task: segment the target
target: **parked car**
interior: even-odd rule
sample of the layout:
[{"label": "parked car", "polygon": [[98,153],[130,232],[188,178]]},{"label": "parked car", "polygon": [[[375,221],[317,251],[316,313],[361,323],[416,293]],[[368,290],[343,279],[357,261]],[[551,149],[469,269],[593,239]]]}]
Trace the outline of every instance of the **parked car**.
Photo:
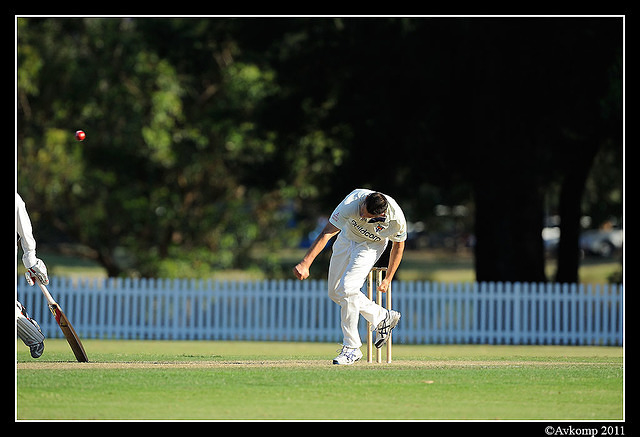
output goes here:
[{"label": "parked car", "polygon": [[610,257],[614,254],[616,250],[621,250],[623,245],[623,229],[612,228],[610,229],[596,229],[584,231],[580,236],[579,245],[585,254],[594,255],[604,257]]},{"label": "parked car", "polygon": [[[621,250],[623,243],[623,233],[622,229],[614,228],[609,229],[595,229],[583,231],[580,236],[579,241],[579,246],[585,255],[605,257],[610,257],[614,254],[616,250]],[[560,228],[556,226],[543,228],[542,234],[545,250],[553,254],[557,249],[560,237]]]},{"label": "parked car", "polygon": [[556,226],[544,227],[542,231],[542,236],[545,250],[550,253],[555,252],[559,243],[560,233],[560,228]]}]

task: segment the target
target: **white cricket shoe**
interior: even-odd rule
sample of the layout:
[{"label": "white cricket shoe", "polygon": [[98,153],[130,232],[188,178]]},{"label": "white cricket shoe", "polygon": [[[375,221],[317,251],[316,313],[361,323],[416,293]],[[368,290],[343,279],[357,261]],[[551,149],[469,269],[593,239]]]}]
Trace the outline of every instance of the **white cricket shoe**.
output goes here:
[{"label": "white cricket shoe", "polygon": [[363,355],[359,348],[352,348],[345,346],[343,346],[338,356],[333,359],[333,364],[344,365],[350,365],[361,359]]},{"label": "white cricket shoe", "polygon": [[400,319],[401,315],[400,313],[394,310],[388,310],[386,316],[376,327],[376,339],[374,344],[376,348],[380,348],[386,343],[388,339],[392,329],[397,325]]}]

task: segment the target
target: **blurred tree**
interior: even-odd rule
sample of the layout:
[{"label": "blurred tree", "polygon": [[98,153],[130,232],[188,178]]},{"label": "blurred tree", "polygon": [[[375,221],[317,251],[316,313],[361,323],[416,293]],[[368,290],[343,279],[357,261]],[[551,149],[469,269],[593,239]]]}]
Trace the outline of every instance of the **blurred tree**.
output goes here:
[{"label": "blurred tree", "polygon": [[[193,83],[157,52],[153,39],[141,32],[138,21],[127,19],[19,19],[19,103],[18,184],[39,216],[71,240],[91,247],[109,275],[115,276],[129,270],[144,275],[170,274],[192,275],[246,263],[246,251],[255,240],[273,241],[271,233],[260,231],[267,219],[277,230],[282,203],[270,201],[269,191],[245,186],[242,178],[256,176],[246,168],[269,154],[270,142],[250,135],[253,129],[248,111],[272,91],[272,78],[250,65],[231,63],[220,67],[215,58],[232,60],[232,46],[207,47],[210,60],[202,74],[207,76],[202,94],[193,94]],[[188,258],[189,270],[165,272],[167,258]],[[206,112],[191,120],[193,101],[208,103]],[[81,127],[88,132],[83,144],[73,141],[73,130]],[[218,98],[205,102],[209,87],[225,89]],[[218,22],[204,21],[214,27]]]},{"label": "blurred tree", "polygon": [[[69,239],[92,248],[111,276],[133,271],[145,276],[203,276],[213,269],[250,267],[252,250],[261,245],[268,253],[295,242],[302,230],[291,225],[292,214],[315,225],[316,216],[328,214],[339,198],[356,186],[368,186],[392,194],[403,206],[410,220],[429,218],[436,204],[474,203],[477,280],[545,280],[541,234],[544,200],[551,188],[563,187],[559,208],[563,217],[563,241],[568,249],[559,261],[569,278],[578,267],[562,260],[575,254],[578,242],[571,235],[596,152],[614,158],[621,145],[621,24],[617,19],[268,18],[18,19],[18,24],[18,186],[37,218],[43,218],[43,232],[54,229]],[[589,184],[588,200],[602,198],[600,184]],[[78,127],[88,132],[82,144],[71,138]],[[274,258],[259,266],[276,274]]]},{"label": "blurred tree", "polygon": [[[253,46],[268,53],[282,85],[293,90],[280,105],[315,107],[316,122],[343,148],[338,177],[331,180],[330,189],[323,198],[325,211],[354,186],[369,186],[395,195],[413,220],[430,216],[438,203],[453,204],[474,201],[475,260],[477,280],[546,281],[542,234],[545,196],[552,185],[565,183],[561,209],[567,236],[563,242],[577,254],[577,239],[571,239],[571,232],[579,232],[578,223],[569,216],[568,206],[583,199],[584,176],[590,173],[593,152],[582,151],[575,138],[592,138],[595,152],[606,142],[619,149],[620,118],[607,120],[603,111],[596,111],[606,98],[608,114],[621,114],[620,70],[614,68],[621,56],[621,22],[616,19],[418,19],[402,18],[384,19],[350,18],[283,21],[272,27],[282,31]],[[297,41],[305,50],[274,50],[283,41]],[[576,180],[579,191],[568,189],[570,180]],[[599,129],[608,136],[595,138],[595,129]],[[283,124],[276,129],[281,133],[288,128]],[[577,275],[577,264],[568,268]],[[564,255],[558,264],[567,265]]]},{"label": "blurred tree", "polygon": [[[603,205],[608,205],[607,212],[622,218],[622,146],[623,142],[622,81],[622,33],[621,18],[603,21],[577,35],[566,35],[563,41],[566,50],[571,50],[571,61],[563,65],[567,79],[563,85],[563,91],[572,97],[563,116],[562,152],[558,158],[558,169],[561,175],[559,205],[561,236],[558,248],[558,264],[554,280],[558,282],[577,282],[581,254],[579,243],[581,227],[580,223],[582,215],[593,215],[601,224],[608,214],[602,214]],[[598,189],[587,183],[592,173],[597,179]],[[589,210],[584,208],[595,198],[605,200],[601,203],[596,201]],[[619,193],[617,199],[606,198],[611,191]],[[600,155],[602,163],[595,162]],[[579,42],[571,38],[582,37]],[[603,172],[603,161],[607,169]]]}]

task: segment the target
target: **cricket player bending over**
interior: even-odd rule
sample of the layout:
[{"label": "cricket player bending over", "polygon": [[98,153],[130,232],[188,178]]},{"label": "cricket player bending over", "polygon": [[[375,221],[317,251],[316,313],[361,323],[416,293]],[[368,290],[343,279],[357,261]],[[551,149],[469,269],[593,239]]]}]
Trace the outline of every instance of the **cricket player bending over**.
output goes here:
[{"label": "cricket player bending over", "polygon": [[[25,203],[19,194],[16,192],[16,228],[23,251],[22,261],[27,271],[25,274],[28,284],[33,286],[36,280],[40,280],[46,286],[49,282],[46,266],[42,260],[36,258],[36,242],[33,236],[31,222],[26,209]],[[17,300],[16,316],[17,330],[18,337],[30,348],[31,357],[36,358],[41,356],[44,350],[44,337],[39,326],[35,320],[29,317],[23,305]]]},{"label": "cricket player bending over", "polygon": [[332,364],[347,365],[352,364],[363,356],[360,350],[362,344],[358,330],[358,324],[360,313],[375,328],[376,336],[375,345],[378,349],[385,344],[391,331],[397,324],[401,316],[399,312],[387,309],[368,299],[361,290],[369,272],[383,253],[390,239],[392,244],[386,276],[377,289],[382,292],[386,292],[402,259],[406,237],[406,222],[403,212],[394,199],[381,193],[365,189],[357,189],[352,192],[336,207],[327,224],[308,250],[301,262],[294,267],[293,272],[298,279],[303,280],[309,276],[310,266],[332,237],[338,235],[334,244],[329,267],[328,280],[329,297],[341,307],[341,326],[343,334],[342,350]]}]

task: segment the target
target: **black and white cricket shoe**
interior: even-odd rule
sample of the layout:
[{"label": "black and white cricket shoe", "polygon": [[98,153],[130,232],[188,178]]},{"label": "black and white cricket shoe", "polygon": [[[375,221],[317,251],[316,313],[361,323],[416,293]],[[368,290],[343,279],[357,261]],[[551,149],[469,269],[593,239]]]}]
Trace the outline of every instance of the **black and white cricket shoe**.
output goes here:
[{"label": "black and white cricket shoe", "polygon": [[380,348],[386,343],[388,339],[392,329],[396,327],[402,315],[398,311],[392,310],[388,310],[386,316],[376,327],[376,339],[374,344],[376,348]]}]

